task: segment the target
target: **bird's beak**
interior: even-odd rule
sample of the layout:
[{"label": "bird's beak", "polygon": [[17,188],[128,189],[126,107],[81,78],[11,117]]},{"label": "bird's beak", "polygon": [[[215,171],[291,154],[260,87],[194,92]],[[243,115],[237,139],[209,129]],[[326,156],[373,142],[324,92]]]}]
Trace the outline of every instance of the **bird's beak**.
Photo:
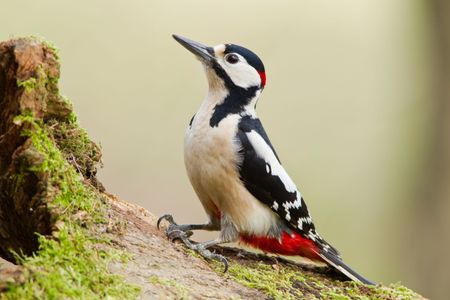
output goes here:
[{"label": "bird's beak", "polygon": [[214,49],[189,39],[178,35],[173,34],[173,38],[183,46],[203,61],[209,63],[215,60],[214,53]]}]

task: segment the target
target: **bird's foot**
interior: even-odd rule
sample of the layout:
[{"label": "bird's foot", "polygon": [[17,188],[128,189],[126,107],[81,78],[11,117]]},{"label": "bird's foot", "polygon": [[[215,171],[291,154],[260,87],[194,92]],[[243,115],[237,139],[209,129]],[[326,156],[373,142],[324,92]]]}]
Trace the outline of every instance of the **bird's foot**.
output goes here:
[{"label": "bird's foot", "polygon": [[220,262],[223,263],[224,267],[223,272],[226,273],[228,269],[229,263],[228,265],[228,260],[222,255],[213,252],[206,248],[209,246],[211,246],[208,242],[204,243],[193,243],[188,239],[185,240],[182,238],[183,243],[190,249],[194,250],[195,251],[203,257],[208,260],[215,260]]},{"label": "bird's foot", "polygon": [[157,228],[160,229],[160,224],[162,220],[166,220],[169,224],[169,225],[166,231],[166,236],[167,236],[169,240],[173,241],[177,239],[178,239],[182,240],[182,236],[188,238],[193,235],[193,232],[187,229],[188,226],[184,225],[179,225],[174,221],[173,216],[169,214],[165,214],[158,219],[157,224]]},{"label": "bird's foot", "polygon": [[183,242],[188,248],[195,251],[203,257],[208,260],[216,260],[222,262],[224,265],[224,274],[228,269],[228,262],[226,258],[222,255],[214,253],[207,249],[208,246],[212,246],[211,242],[199,243],[192,242],[189,238],[193,233],[192,231],[186,229],[186,225],[178,225],[170,214],[165,214],[158,219],[157,223],[157,227],[159,230],[161,221],[165,220],[169,222],[169,225],[166,231],[167,238],[171,241],[179,240]]}]

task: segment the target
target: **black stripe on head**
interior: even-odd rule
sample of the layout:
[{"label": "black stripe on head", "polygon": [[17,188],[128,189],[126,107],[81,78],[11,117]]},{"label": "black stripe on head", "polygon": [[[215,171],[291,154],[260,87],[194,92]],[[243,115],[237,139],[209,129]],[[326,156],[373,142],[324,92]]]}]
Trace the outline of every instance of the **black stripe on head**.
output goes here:
[{"label": "black stripe on head", "polygon": [[257,70],[259,73],[264,72],[265,72],[265,69],[263,64],[261,60],[255,53],[248,49],[234,44],[226,44],[225,47],[225,54],[232,53],[236,53],[240,55],[246,59],[247,63]]}]

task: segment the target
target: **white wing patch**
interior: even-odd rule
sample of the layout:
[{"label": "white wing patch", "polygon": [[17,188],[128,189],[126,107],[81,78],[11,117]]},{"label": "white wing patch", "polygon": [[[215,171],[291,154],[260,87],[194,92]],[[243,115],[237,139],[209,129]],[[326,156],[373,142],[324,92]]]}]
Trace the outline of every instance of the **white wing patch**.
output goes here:
[{"label": "white wing patch", "polygon": [[[249,141],[252,145],[255,150],[256,154],[266,162],[270,167],[271,175],[278,176],[283,183],[287,191],[293,193],[298,191],[294,183],[280,163],[278,161],[275,155],[270,147],[260,135],[256,131],[252,130],[252,131],[246,133]],[[299,197],[297,197],[297,201],[300,203]]]},{"label": "white wing patch", "polygon": [[[283,184],[285,188],[288,192],[296,194],[296,200],[292,202],[287,201],[282,204],[286,212],[285,218],[287,221],[291,221],[290,208],[299,209],[301,206],[301,196],[298,191],[296,186],[285,170],[279,162],[271,148],[265,141],[256,131],[252,130],[252,131],[246,133],[249,141],[252,145],[257,155],[261,158],[266,162],[266,171],[273,176],[279,177]],[[272,206],[277,210],[278,208],[278,204]],[[301,229],[302,223],[297,226]]]}]

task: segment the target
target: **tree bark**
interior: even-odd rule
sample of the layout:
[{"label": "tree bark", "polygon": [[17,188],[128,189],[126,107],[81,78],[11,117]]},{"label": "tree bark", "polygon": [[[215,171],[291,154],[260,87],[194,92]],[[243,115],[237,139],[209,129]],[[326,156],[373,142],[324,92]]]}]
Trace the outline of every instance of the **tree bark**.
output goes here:
[{"label": "tree bark", "polygon": [[[63,273],[69,268],[70,278],[77,278],[76,284],[82,284],[82,288],[91,289],[94,293],[100,290],[98,286],[90,283],[95,278],[81,277],[76,268],[62,264],[61,269],[50,271],[46,267],[68,259],[53,249],[51,260],[46,264],[39,264],[40,255],[44,259],[44,248],[64,243],[63,228],[77,224],[82,232],[91,232],[93,236],[102,236],[93,242],[91,236],[86,243],[96,253],[103,249],[124,251],[129,259],[111,259],[106,272],[119,275],[126,282],[140,287],[140,298],[172,298],[227,299],[234,298],[269,299],[322,298],[345,297],[354,298],[360,296],[383,299],[411,298],[422,299],[419,295],[399,285],[369,287],[342,280],[342,276],[328,267],[305,264],[299,265],[286,260],[248,252],[237,248],[218,247],[214,249],[227,257],[230,263],[230,271],[222,275],[222,265],[215,263],[207,262],[182,246],[168,241],[163,231],[156,229],[156,217],[141,207],[128,203],[106,192],[96,178],[96,172],[101,156],[99,148],[75,124],[71,105],[58,93],[59,65],[56,52],[45,43],[32,39],[14,39],[0,44],[0,256],[18,265],[11,267],[0,266],[0,292],[4,292],[7,298],[20,298],[24,291],[40,293],[33,297],[44,296],[51,292],[57,298],[72,298],[73,294],[60,286],[50,290],[42,276],[52,272]],[[77,208],[73,208],[77,193],[64,192],[63,180],[76,181],[79,177],[83,186],[90,190],[85,199],[78,199]],[[91,201],[90,197],[98,197],[107,209],[85,209],[82,201]],[[61,156],[70,170],[56,170],[49,167],[50,162]],[[101,221],[88,223],[86,215],[95,213],[100,210]],[[62,195],[73,195],[67,203],[57,199]],[[65,173],[76,172],[78,177],[64,177]],[[103,296],[111,296],[106,283],[100,283],[106,286]],[[68,188],[82,191],[80,187],[71,183]],[[76,254],[82,257],[85,249],[81,247]],[[34,260],[26,260],[32,254]],[[23,254],[16,256],[12,251]],[[36,233],[45,238],[38,238]]]},{"label": "tree bark", "polygon": [[[46,101],[50,90],[58,88],[53,84],[36,86],[43,76],[59,77],[59,68],[55,57],[53,53],[38,43],[25,39],[19,39],[0,44],[0,255],[9,260],[14,260],[11,249],[29,254],[38,248],[36,233],[47,235],[51,233],[54,220],[53,214],[48,205],[50,196],[48,188],[50,184],[44,173],[39,178],[36,173],[28,172],[21,172],[21,168],[29,168],[39,165],[43,158],[32,146],[29,138],[21,135],[27,125],[18,124],[14,118],[19,115],[26,113],[33,112],[36,117],[42,119],[50,117],[52,101]],[[60,117],[67,116],[69,110],[57,109]],[[29,84],[19,88],[17,83]]]}]

